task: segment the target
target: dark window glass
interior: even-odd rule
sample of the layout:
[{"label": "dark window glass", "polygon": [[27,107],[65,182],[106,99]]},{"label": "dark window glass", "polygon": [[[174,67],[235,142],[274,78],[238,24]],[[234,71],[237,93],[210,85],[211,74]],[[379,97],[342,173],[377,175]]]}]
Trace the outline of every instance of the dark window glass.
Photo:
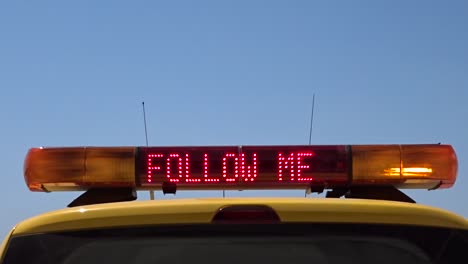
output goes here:
[{"label": "dark window glass", "polygon": [[185,226],[166,226],[118,229],[94,230],[30,235],[12,238],[2,264],[20,263],[29,264],[35,263],[66,264],[75,264],[79,263],[96,264],[111,263],[115,264],[146,263],[156,263],[251,264],[267,263],[271,264],[300,263],[376,263],[382,264],[427,263],[467,263],[465,250],[468,250],[467,231],[438,228],[381,225],[305,224],[269,224],[265,225],[207,225]]}]

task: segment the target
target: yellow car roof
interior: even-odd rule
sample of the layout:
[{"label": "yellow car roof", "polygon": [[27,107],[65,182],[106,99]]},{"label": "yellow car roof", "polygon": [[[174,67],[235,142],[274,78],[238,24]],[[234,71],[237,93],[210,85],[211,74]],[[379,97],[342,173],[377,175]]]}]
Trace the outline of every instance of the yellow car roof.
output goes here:
[{"label": "yellow car roof", "polygon": [[130,227],[163,224],[189,224],[210,223],[216,213],[220,208],[231,205],[265,205],[275,209],[282,222],[297,223],[301,222],[320,223],[337,223],[394,224],[455,228],[468,230],[468,220],[453,213],[440,209],[417,204],[399,202],[375,200],[316,198],[210,198],[208,199],[184,199],[124,202],[91,205],[64,209],[43,214],[21,222],[15,227],[12,236],[39,233],[115,227]]}]

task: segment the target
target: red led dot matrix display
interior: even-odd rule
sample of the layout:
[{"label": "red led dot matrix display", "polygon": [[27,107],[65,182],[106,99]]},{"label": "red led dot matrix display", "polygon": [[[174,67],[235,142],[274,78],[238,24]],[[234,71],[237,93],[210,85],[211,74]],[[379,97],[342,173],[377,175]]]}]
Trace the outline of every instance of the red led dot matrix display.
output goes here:
[{"label": "red led dot matrix display", "polygon": [[240,188],[245,189],[280,188],[303,187],[314,183],[333,182],[345,182],[349,181],[347,152],[345,146],[241,146],[237,147],[230,146],[226,147],[140,147],[136,162],[136,166],[139,172],[138,177],[141,186],[156,187],[165,183],[174,183],[181,189],[235,189]]}]

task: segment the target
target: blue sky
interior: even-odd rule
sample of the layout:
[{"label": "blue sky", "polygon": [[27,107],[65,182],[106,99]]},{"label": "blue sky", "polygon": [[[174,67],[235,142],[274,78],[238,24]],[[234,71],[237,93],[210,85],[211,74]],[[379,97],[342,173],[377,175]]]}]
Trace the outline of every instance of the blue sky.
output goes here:
[{"label": "blue sky", "polygon": [[[66,206],[78,193],[31,193],[25,186],[22,173],[23,159],[29,147],[40,146],[101,145],[145,145],[141,101],[146,103],[150,145],[307,144],[311,96],[317,94],[312,144],[451,143],[457,152],[459,161],[458,181],[453,189],[432,191],[420,190],[407,192],[419,202],[448,209],[468,217],[468,208],[464,202],[468,197],[468,103],[468,6],[465,1],[436,2],[424,1],[109,1],[1,1],[0,6],[0,117],[2,124],[0,140],[3,151],[0,155],[2,175],[0,234],[5,234],[16,222],[36,214]],[[302,197],[303,191],[252,192],[229,192],[227,196],[285,195]],[[181,192],[175,197],[218,196],[220,192]],[[142,192],[141,200],[149,196]]]}]

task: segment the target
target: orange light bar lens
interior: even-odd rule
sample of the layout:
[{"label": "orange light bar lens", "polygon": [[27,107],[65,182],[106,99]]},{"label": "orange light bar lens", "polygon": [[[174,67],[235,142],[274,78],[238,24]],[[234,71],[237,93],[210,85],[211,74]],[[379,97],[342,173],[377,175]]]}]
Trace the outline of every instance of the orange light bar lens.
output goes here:
[{"label": "orange light bar lens", "polygon": [[388,184],[393,185],[399,188],[449,188],[455,183],[457,171],[457,160],[455,152],[451,146],[447,145],[375,145],[352,146],[353,168],[353,184]]},{"label": "orange light bar lens", "polygon": [[110,148],[88,147],[74,147],[72,148],[34,148],[29,151],[26,157],[24,165],[24,174],[25,180],[30,190],[35,191],[55,191],[78,190],[84,190],[94,186],[101,187],[135,187],[135,153],[136,151],[134,147],[118,147]]},{"label": "orange light bar lens", "polygon": [[434,182],[436,185],[431,188],[449,188],[455,184],[458,167],[457,158],[454,149],[448,145],[401,145],[402,160],[401,173],[403,179],[405,179],[405,187],[409,187],[418,186],[422,184]]}]

